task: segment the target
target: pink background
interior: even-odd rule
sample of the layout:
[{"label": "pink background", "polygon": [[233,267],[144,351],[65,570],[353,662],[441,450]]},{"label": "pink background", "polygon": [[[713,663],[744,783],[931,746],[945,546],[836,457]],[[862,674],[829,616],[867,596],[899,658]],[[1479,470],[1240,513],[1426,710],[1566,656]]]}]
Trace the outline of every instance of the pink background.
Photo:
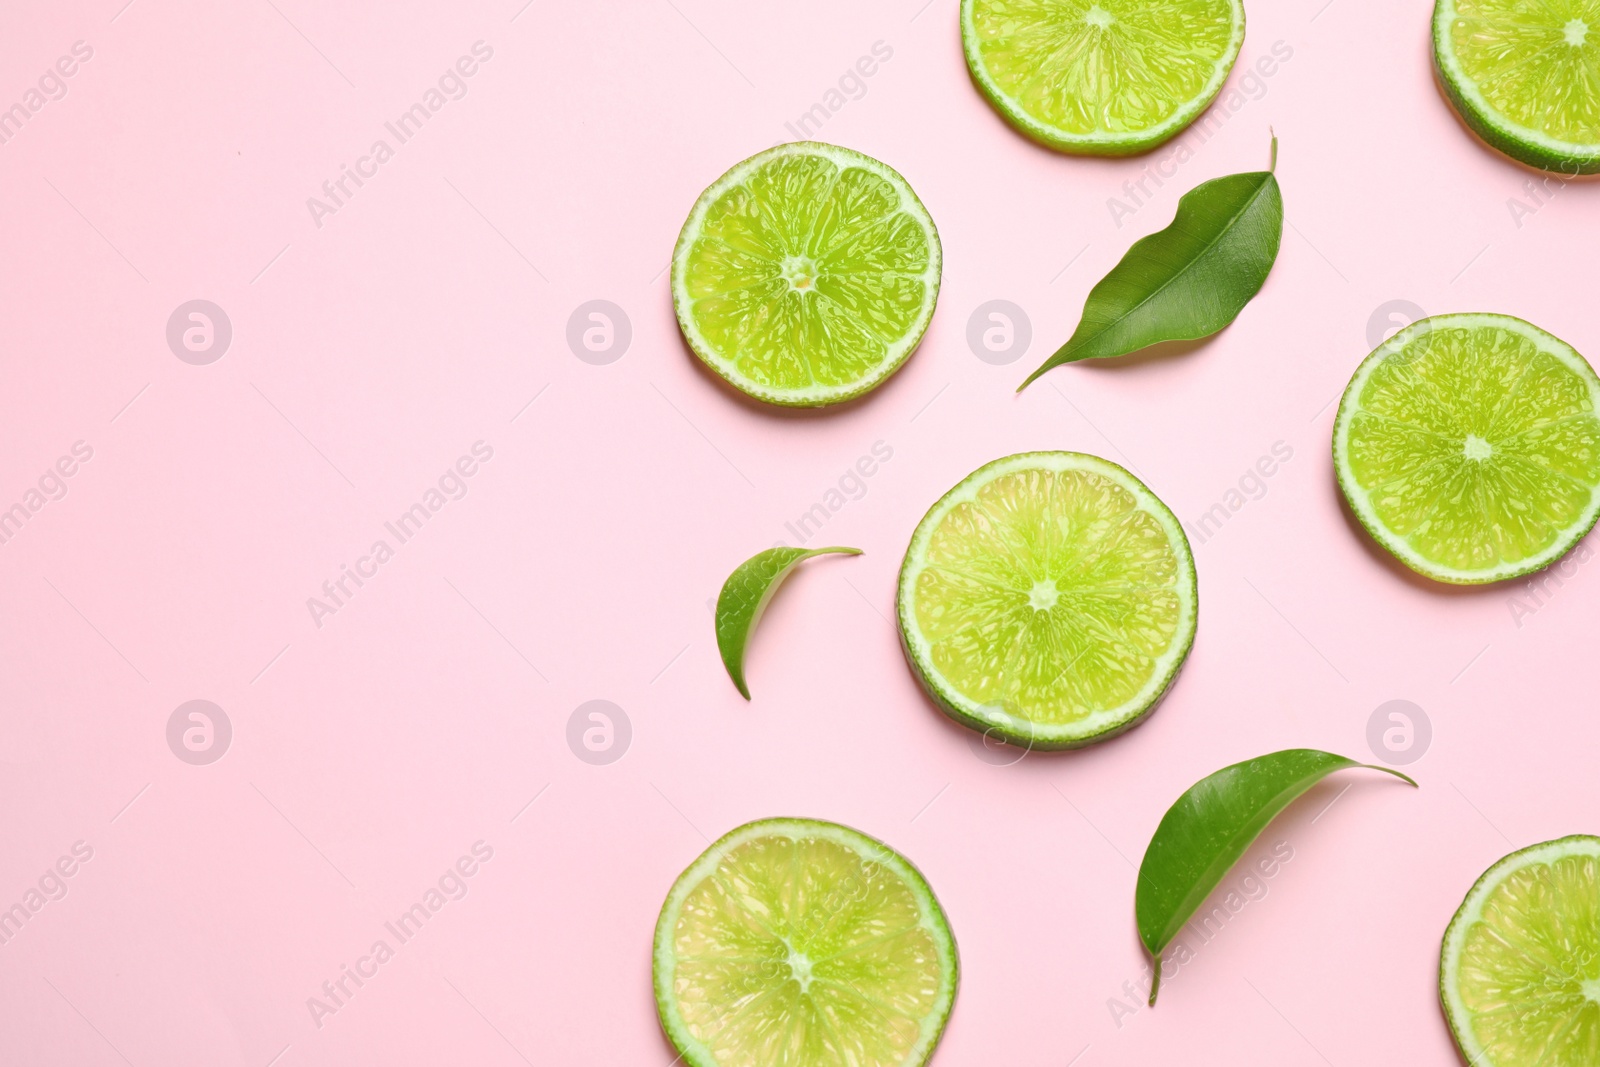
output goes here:
[{"label": "pink background", "polygon": [[[0,551],[4,696],[0,735],[0,907],[10,907],[80,840],[94,853],[0,951],[5,1064],[669,1064],[648,984],[651,927],[670,882],[712,838],[749,819],[789,813],[841,820],[888,841],[921,866],[949,911],[965,973],[938,1064],[1456,1063],[1435,995],[1438,937],[1476,875],[1510,848],[1596,827],[1592,665],[1600,576],[1580,566],[1530,615],[1523,585],[1457,592],[1408,577],[1378,553],[1341,512],[1327,454],[1333,407],[1385,302],[1516,314],[1600,353],[1589,253],[1600,237],[1593,186],[1561,188],[1535,213],[1510,211],[1530,175],[1471,140],[1434,89],[1425,0],[1254,0],[1238,76],[1281,41],[1292,53],[1241,105],[1119,229],[1106,201],[1174,151],[1122,162],[1067,158],[1033,146],[1000,122],[966,78],[952,0],[757,5],[726,0],[332,5],[293,0],[34,2],[9,8],[0,42],[0,107],[18,100],[80,39],[94,54],[1,150],[0,509],[17,502],[80,439],[94,454]],[[1202,623],[1186,672],[1147,725],[1088,752],[989,763],[919,695],[890,624],[895,573],[913,525],[936,497],[979,464],[1019,449],[1084,449],[1131,465],[1191,525],[1279,441],[1294,455],[1197,553]],[[697,369],[678,338],[663,270],[689,205],[726,167],[775,141],[878,41],[893,53],[816,135],[885,159],[911,181],[941,228],[946,266],[938,313],[918,354],[866,401],[823,415],[786,416],[742,402]],[[1317,746],[1368,759],[1367,718],[1388,699],[1416,701],[1434,724],[1416,793],[1372,773],[1324,784],[1269,830],[1295,857],[1167,987],[1155,1012],[1111,1008],[1143,966],[1131,919],[1135,864],[1165,807],[1191,782],[1226,763],[1287,746]],[[1018,397],[1012,389],[1074,326],[1088,287],[1202,179],[1264,166],[1275,126],[1290,227],[1266,290],[1221,337],[1176,355],[1057,370]],[[753,704],[739,699],[717,660],[708,603],[734,564],[775,541],[880,440],[893,454],[811,542],[859,545],[865,556],[811,563],[777,600],[749,655]],[[306,605],[479,440],[494,458],[320,628]],[[494,52],[451,100],[320,228],[306,205],[480,39]],[[1009,367],[980,362],[966,342],[968,316],[990,299],[1012,300],[1032,319],[1033,347]],[[172,309],[201,297],[227,311],[233,343],[208,367],[180,362],[164,339]],[[167,718],[193,698],[223,707],[234,735],[222,760],[194,767],[167,748]],[[573,309],[600,298],[626,310],[633,340],[611,365],[580,362],[564,339]],[[591,766],[568,749],[567,719],[591,698],[624,708],[633,740],[620,761]],[[408,944],[384,930],[480,840],[494,853]],[[382,937],[396,952],[319,1028],[306,1002]]]}]

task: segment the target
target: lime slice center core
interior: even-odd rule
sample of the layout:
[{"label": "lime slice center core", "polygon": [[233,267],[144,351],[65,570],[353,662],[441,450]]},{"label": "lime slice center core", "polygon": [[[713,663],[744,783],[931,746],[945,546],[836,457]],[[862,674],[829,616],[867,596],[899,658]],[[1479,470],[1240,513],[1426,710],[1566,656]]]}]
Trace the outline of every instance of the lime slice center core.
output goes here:
[{"label": "lime slice center core", "polygon": [[804,293],[813,291],[819,273],[817,261],[805,255],[791,255],[784,258],[781,265],[781,275],[793,290]]},{"label": "lime slice center core", "polygon": [[1465,438],[1463,446],[1463,455],[1466,459],[1474,461],[1486,461],[1494,455],[1494,447],[1486,440],[1474,434],[1468,434]]},{"label": "lime slice center core", "polygon": [[808,994],[813,977],[812,961],[806,954],[795,949],[791,945],[787,961],[791,975],[798,985],[802,995]]},{"label": "lime slice center core", "polygon": [[1085,22],[1101,30],[1109,28],[1115,19],[1111,14],[1096,4],[1090,7],[1085,15]]},{"label": "lime slice center core", "polygon": [[1046,578],[1035,582],[1029,594],[1030,606],[1036,611],[1047,611],[1054,607],[1060,596],[1060,591],[1052,579]]},{"label": "lime slice center core", "polygon": [[1581,46],[1585,44],[1588,34],[1589,28],[1586,22],[1581,19],[1575,18],[1568,22],[1564,28],[1564,35],[1566,43],[1572,46]]}]

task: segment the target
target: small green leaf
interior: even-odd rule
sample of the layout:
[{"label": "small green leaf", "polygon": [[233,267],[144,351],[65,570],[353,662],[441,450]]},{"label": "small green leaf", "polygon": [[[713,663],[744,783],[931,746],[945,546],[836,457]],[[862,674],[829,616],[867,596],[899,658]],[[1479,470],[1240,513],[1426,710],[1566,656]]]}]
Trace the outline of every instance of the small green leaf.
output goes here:
[{"label": "small green leaf", "polygon": [[1181,796],[1164,815],[1141,863],[1136,893],[1136,918],[1141,940],[1155,963],[1149,1002],[1153,1006],[1159,986],[1161,954],[1202,903],[1273,818],[1290,803],[1327,775],[1348,768],[1366,768],[1390,773],[1414,786],[1418,783],[1396,770],[1359,763],[1338,755],[1312,749],[1291,749],[1258,757],[1224,768],[1201,780]]},{"label": "small green leaf", "polygon": [[724,582],[716,607],[715,624],[718,647],[727,672],[741,694],[748,700],[750,696],[743,673],[745,651],[751,635],[775,592],[792,570],[802,561],[823,554],[860,554],[862,550],[846,547],[829,547],[810,550],[780,547],[761,552],[741,564]]},{"label": "small green leaf", "polygon": [[[1279,252],[1283,222],[1282,195],[1273,170],[1227,176],[1203,183],[1181,198],[1174,220],[1167,228],[1139,240],[1089,294],[1079,324],[1071,338],[1019,386],[1019,391],[1045,372],[1064,363],[1125,355],[1161,342],[1205,338],[1228,326],[1263,286]],[[1272,141],[1272,162],[1275,169],[1278,141]]]}]

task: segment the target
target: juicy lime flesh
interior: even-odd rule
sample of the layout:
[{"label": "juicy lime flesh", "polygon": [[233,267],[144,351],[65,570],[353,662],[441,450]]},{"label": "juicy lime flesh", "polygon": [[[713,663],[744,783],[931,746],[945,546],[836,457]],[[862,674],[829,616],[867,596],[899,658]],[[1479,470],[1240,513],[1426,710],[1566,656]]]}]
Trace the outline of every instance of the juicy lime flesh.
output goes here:
[{"label": "juicy lime flesh", "polygon": [[1566,537],[1587,512],[1600,477],[1600,420],[1595,415],[1589,383],[1568,365],[1517,331],[1495,326],[1427,330],[1374,369],[1359,394],[1348,437],[1348,470],[1380,522],[1424,559],[1455,572],[1485,571],[1535,557]]},{"label": "juicy lime flesh", "polygon": [[1235,8],[1231,0],[975,0],[972,15],[980,57],[996,87],[1028,116],[1067,134],[1138,134],[1167,121],[1211,87],[1219,63],[1230,59],[1235,35]]},{"label": "juicy lime flesh", "polygon": [[1456,18],[1449,28],[1450,46],[1464,74],[1475,84],[1489,106],[1510,122],[1556,141],[1584,145],[1600,145],[1600,0],[1455,0]]},{"label": "juicy lime flesh", "polygon": [[773,390],[792,391],[842,386],[873,377],[918,328],[937,283],[929,274],[936,256],[925,218],[907,210],[898,187],[882,175],[822,154],[795,152],[773,156],[751,170],[710,204],[686,257],[684,281],[690,304],[686,313],[706,346],[736,377]]},{"label": "juicy lime flesh", "polygon": [[1454,979],[1474,1037],[1486,1054],[1480,1061],[1487,1067],[1575,1067],[1600,1063],[1600,856],[1578,854],[1530,864],[1513,871],[1488,894],[1480,917],[1466,928]]},{"label": "juicy lime flesh", "polygon": [[1026,469],[1002,475],[982,486],[973,500],[953,506],[927,541],[926,564],[915,583],[915,622],[929,644],[932,663],[945,682],[974,703],[1001,707],[1011,715],[1039,725],[1065,725],[1128,703],[1149,684],[1176,637],[1183,608],[1177,586],[1184,571],[1167,531],[1125,486],[1095,471]]},{"label": "juicy lime flesh", "polygon": [[827,838],[771,835],[738,844],[685,898],[670,942],[676,958],[672,992],[684,1024],[718,1064],[770,1067],[874,1067],[904,1064],[924,1042],[928,1018],[940,1009],[944,973],[939,948],[923,919],[921,900],[900,875],[845,844]]}]

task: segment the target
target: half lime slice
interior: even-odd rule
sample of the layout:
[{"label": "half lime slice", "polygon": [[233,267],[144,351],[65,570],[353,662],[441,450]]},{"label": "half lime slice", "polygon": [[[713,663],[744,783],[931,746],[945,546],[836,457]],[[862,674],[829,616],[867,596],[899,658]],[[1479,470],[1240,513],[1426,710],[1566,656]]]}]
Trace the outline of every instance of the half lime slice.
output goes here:
[{"label": "half lime slice", "polygon": [[1343,395],[1334,429],[1333,454],[1339,484],[1355,515],[1378,542],[1416,572],[1449,584],[1481,584],[1528,574],[1560,558],[1592,528],[1600,511],[1600,380],[1582,356],[1559,339],[1520,319],[1495,314],[1453,314],[1420,320],[1395,335],[1364,360]]},{"label": "half lime slice", "polygon": [[1435,65],[1447,95],[1467,125],[1493,147],[1530,166],[1576,175],[1600,172],[1600,1],[1581,0],[1438,0],[1434,13],[1433,38]]},{"label": "half lime slice", "polygon": [[1239,53],[1246,29],[1242,0],[962,0],[961,19],[964,50],[972,78],[998,111],[1023,133],[1047,145],[1068,152],[1102,155],[1125,155],[1145,151],[1173,137],[1198,117],[1221,89]]},{"label": "half lime slice", "polygon": [[945,1027],[959,979],[956,947],[943,911],[923,877],[910,862],[882,843],[843,825],[806,819],[770,819],[745,824],[714,843],[676,881],[659,915],[654,944],[654,988],[662,1026],[688,1067],[916,1067],[927,1062]]},{"label": "half lime slice", "polygon": [[1036,452],[1009,456],[980,468],[939,500],[916,527],[899,577],[898,612],[902,641],[913,670],[936,704],[957,721],[1016,745],[1044,749],[1081,747],[1125,731],[1151,711],[1177,675],[1195,637],[1197,602],[1196,575],[1188,541],[1172,512],[1132,474],[1107,460],[1073,452]]},{"label": "half lime slice", "polygon": [[1510,854],[1490,868],[1472,888],[1445,933],[1441,954],[1440,993],[1448,1023],[1466,1062],[1477,1067],[1592,1067],[1600,1062],[1600,837],[1577,835],[1541,844]]},{"label": "half lime slice", "polygon": [[678,322],[691,349],[710,369],[747,395],[782,406],[820,406],[852,399],[883,383],[915,350],[933,315],[941,275],[941,249],[934,223],[906,181],[887,165],[854,151],[820,143],[802,142],[775,147],[739,163],[702,194],[683,227],[672,260],[671,285]]}]

